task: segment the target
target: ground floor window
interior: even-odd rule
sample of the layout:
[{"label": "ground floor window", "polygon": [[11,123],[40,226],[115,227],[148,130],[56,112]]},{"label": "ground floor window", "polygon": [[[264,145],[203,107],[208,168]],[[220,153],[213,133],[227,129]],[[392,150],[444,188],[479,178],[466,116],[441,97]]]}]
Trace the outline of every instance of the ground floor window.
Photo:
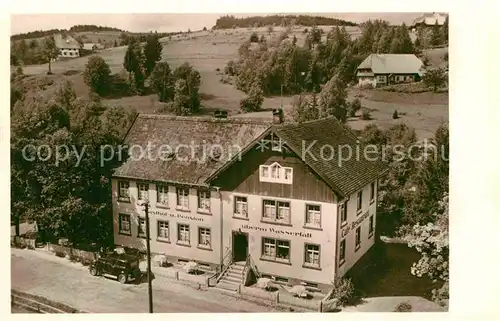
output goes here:
[{"label": "ground floor window", "polygon": [[320,267],[320,246],[315,244],[305,244],[305,254],[304,265],[307,266],[316,267]]},{"label": "ground floor window", "polygon": [[209,248],[211,247],[211,230],[208,228],[201,228],[200,226],[199,231],[199,235],[198,244],[200,247]]},{"label": "ground floor window", "polygon": [[138,237],[146,237],[146,220],[143,218],[139,218],[138,231]]},{"label": "ground floor window", "polygon": [[359,227],[356,229],[355,238],[355,251],[356,251],[360,248],[361,238],[361,227]]},{"label": "ground floor window", "polygon": [[339,266],[340,266],[345,262],[346,246],[346,241],[344,238],[340,243],[339,260]]},{"label": "ground floor window", "polygon": [[286,240],[280,240],[268,238],[263,238],[262,249],[262,258],[270,260],[283,261],[290,262],[290,242]]},{"label": "ground floor window", "polygon": [[189,225],[185,224],[178,224],[178,239],[177,243],[182,244],[189,245],[190,243],[190,230]]},{"label": "ground floor window", "polygon": [[157,238],[161,240],[168,241],[169,241],[169,222],[167,221],[157,221]]},{"label": "ground floor window", "polygon": [[119,233],[122,234],[131,235],[130,220],[130,215],[128,214],[119,214]]}]

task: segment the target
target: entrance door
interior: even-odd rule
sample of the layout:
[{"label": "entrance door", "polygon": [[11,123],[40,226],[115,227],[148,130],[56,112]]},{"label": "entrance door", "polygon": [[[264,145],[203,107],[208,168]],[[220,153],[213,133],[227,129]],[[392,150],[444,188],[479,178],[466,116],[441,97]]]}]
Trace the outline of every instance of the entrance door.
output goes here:
[{"label": "entrance door", "polygon": [[233,232],[233,259],[235,262],[238,261],[245,261],[247,257],[248,251],[248,235],[245,233]]}]

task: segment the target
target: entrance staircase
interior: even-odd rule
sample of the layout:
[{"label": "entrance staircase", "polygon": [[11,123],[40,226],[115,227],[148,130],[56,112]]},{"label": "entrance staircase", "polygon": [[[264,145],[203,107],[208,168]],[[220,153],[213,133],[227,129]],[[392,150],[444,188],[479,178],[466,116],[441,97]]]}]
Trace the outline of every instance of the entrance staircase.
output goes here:
[{"label": "entrance staircase", "polygon": [[246,261],[238,261],[230,264],[226,270],[224,271],[217,284],[216,287],[227,290],[234,291],[238,290],[239,285],[243,283],[243,272],[245,267]]}]

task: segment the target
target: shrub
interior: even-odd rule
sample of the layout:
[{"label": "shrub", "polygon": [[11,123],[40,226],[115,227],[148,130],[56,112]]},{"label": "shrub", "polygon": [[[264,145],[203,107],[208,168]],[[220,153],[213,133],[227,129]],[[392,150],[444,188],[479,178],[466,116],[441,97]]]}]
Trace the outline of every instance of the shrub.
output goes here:
[{"label": "shrub", "polygon": [[357,112],[362,108],[360,100],[357,98],[355,98],[351,103],[349,107],[349,116],[351,117],[355,117]]},{"label": "shrub", "polygon": [[229,60],[227,64],[224,69],[224,73],[229,75],[232,76],[236,75],[237,71],[236,68],[236,64],[233,60]]},{"label": "shrub", "polygon": [[259,38],[256,32],[253,32],[250,37],[250,42],[255,42],[255,43],[259,42]]},{"label": "shrub", "polygon": [[397,110],[395,110],[392,116],[393,119],[398,119],[399,117]]},{"label": "shrub", "polygon": [[354,286],[351,280],[350,279],[340,278],[336,278],[334,282],[333,281],[333,286],[334,288],[332,292],[331,297],[337,299],[340,305],[345,305],[351,303],[354,299]]},{"label": "shrub", "polygon": [[64,258],[66,255],[64,252],[57,252],[54,254],[58,257]]},{"label": "shrub", "polygon": [[395,308],[393,312],[410,312],[412,311],[412,307],[410,303],[406,302],[401,302],[403,303],[399,303]]},{"label": "shrub", "polygon": [[255,111],[260,110],[262,104],[264,99],[263,96],[263,92],[259,85],[258,84],[254,84],[254,85],[251,89],[248,96],[240,101],[240,106],[241,110],[246,111]]},{"label": "shrub", "polygon": [[305,28],[303,31],[303,33],[308,33],[308,28]]},{"label": "shrub", "polygon": [[364,109],[362,113],[361,118],[363,120],[371,120],[372,118],[370,113],[369,110],[365,109]]},{"label": "shrub", "polygon": [[97,56],[93,56],[89,58],[89,59],[84,72],[84,80],[87,85],[95,92],[100,95],[106,94],[108,92],[110,81],[110,76],[111,72],[109,67],[102,57]]}]

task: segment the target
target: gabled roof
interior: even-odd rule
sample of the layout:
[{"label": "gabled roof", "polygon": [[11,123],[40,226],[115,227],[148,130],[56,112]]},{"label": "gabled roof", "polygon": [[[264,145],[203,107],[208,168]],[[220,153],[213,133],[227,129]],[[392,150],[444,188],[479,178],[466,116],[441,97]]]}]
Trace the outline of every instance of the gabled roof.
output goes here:
[{"label": "gabled roof", "polygon": [[435,25],[437,20],[438,25],[443,25],[445,21],[448,14],[444,13],[438,13],[434,12],[432,13],[425,13],[421,16],[415,19],[412,25],[422,24],[429,25]]},{"label": "gabled roof", "polygon": [[62,34],[55,34],[54,37],[55,43],[57,48],[62,49],[80,49],[80,44],[72,37],[68,35],[67,34],[64,38]]},{"label": "gabled roof", "polygon": [[[135,121],[123,142],[131,147],[136,146],[131,150],[132,156],[115,171],[114,177],[121,177],[141,180],[159,181],[190,185],[209,186],[211,181],[264,138],[272,132],[279,137],[285,145],[307,164],[340,198],[349,195],[374,181],[382,175],[386,168],[385,163],[365,159],[362,154],[360,158],[355,157],[357,138],[351,130],[332,117],[299,124],[291,124],[273,125],[269,122],[237,119],[222,119],[140,114]],[[209,151],[215,143],[223,149],[221,157],[218,161],[210,160],[199,162],[203,146]],[[176,156],[169,160],[163,160],[156,157],[162,144],[167,145],[173,150],[181,146]],[[348,157],[344,154],[338,155],[338,151],[346,153],[349,145],[354,157]],[[150,143],[149,152],[152,158],[140,157],[141,148],[146,154]],[[334,157],[330,158],[330,148],[335,151]],[[327,150],[322,152],[322,148]]]},{"label": "gabled roof", "polygon": [[[354,133],[349,128],[332,117],[299,124],[287,124],[273,127],[273,132],[283,140],[285,144],[296,154],[341,197],[347,196],[359,190],[379,178],[385,171],[387,167],[381,160],[371,160],[365,158],[363,152],[363,145],[359,143]],[[359,157],[356,157],[356,145],[360,146]],[[331,150],[335,151],[332,158]],[[350,158],[348,153],[352,153]]]},{"label": "gabled roof", "polygon": [[[192,185],[206,185],[206,179],[225,163],[233,158],[238,158],[238,153],[268,130],[272,123],[252,120],[220,119],[201,117],[180,117],[164,115],[154,115],[140,114],[134,122],[125,138],[124,143],[130,146],[137,146],[132,149],[130,158],[121,165],[115,172],[114,176],[157,181],[161,181]],[[206,159],[202,162],[203,152],[205,147],[205,156],[210,155],[216,156],[216,151],[222,149],[220,160]],[[151,145],[150,154],[157,157],[141,157],[141,148],[146,151],[149,142]],[[176,155],[171,157],[161,156],[161,152],[177,151]]]},{"label": "gabled roof", "polygon": [[357,69],[370,69],[375,74],[389,74],[393,73],[398,74],[420,74],[420,71],[423,66],[423,62],[417,57],[413,54],[370,54],[358,67]]}]

